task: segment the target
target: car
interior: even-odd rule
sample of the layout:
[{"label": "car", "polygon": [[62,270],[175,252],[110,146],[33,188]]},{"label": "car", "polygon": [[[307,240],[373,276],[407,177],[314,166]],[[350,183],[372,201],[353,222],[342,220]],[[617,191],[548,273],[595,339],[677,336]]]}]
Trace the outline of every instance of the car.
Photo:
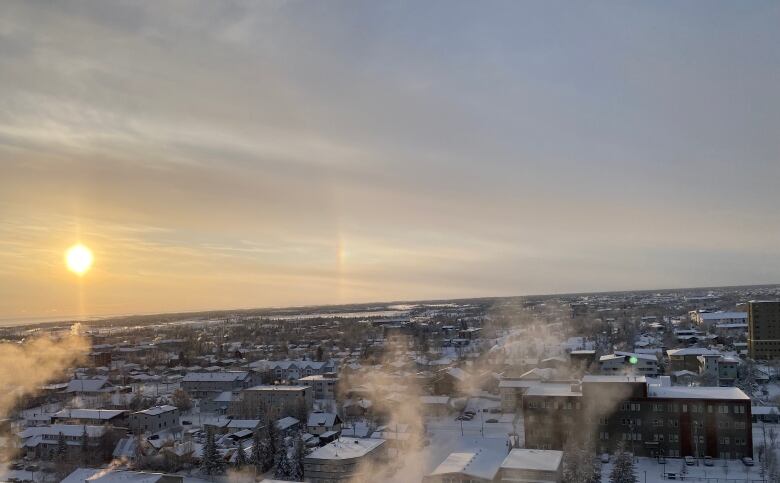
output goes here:
[{"label": "car", "polygon": [[600,458],[601,462],[604,463],[609,463],[610,459],[610,458],[609,454],[605,453],[603,453]]},{"label": "car", "polygon": [[473,411],[469,410],[465,411],[464,412],[465,415],[475,416],[477,414]]},{"label": "car", "polygon": [[713,458],[709,456],[705,456],[703,462],[705,466],[714,466],[714,462]]},{"label": "car", "polygon": [[496,414],[501,413],[501,409],[499,408],[491,408],[489,412],[493,414]]},{"label": "car", "polygon": [[192,425],[192,422],[188,420],[182,420],[181,423],[183,425]]},{"label": "car", "polygon": [[23,470],[24,468],[24,464],[22,463],[18,463],[18,462],[10,465],[10,469],[15,470]]},{"label": "car", "polygon": [[36,465],[30,465],[24,468],[24,470],[28,472],[37,472],[38,470],[38,466]]},{"label": "car", "polygon": [[753,458],[749,457],[744,457],[743,456],[742,461],[745,466],[754,466],[754,462]]},{"label": "car", "polygon": [[148,437],[149,440],[157,440],[161,437],[159,435],[155,434]]},{"label": "car", "polygon": [[487,423],[498,423],[498,420],[494,418],[490,418],[485,421]]},{"label": "car", "polygon": [[468,414],[464,414],[463,418],[467,421],[471,421],[474,417],[474,415],[470,414],[466,413]]},{"label": "car", "polygon": [[684,461],[687,466],[691,466],[695,465],[695,459],[691,456],[685,456],[684,459]]}]

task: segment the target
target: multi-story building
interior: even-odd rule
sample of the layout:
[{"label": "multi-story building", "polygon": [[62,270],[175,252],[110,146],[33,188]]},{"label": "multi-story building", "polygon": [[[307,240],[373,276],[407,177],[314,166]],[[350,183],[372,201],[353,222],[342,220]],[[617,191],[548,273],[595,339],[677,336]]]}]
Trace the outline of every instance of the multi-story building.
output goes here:
[{"label": "multi-story building", "polygon": [[625,375],[629,374],[651,376],[655,376],[659,374],[658,358],[653,354],[643,354],[618,351],[614,353],[599,357],[599,366],[601,374],[612,374]]},{"label": "multi-story building", "polygon": [[242,405],[242,411],[248,411],[253,414],[259,414],[261,408],[269,418],[274,419],[287,415],[297,416],[301,411],[308,412],[313,406],[313,389],[309,386],[265,385],[261,385],[242,390],[240,400],[235,403]]},{"label": "multi-story building", "polygon": [[371,469],[374,463],[380,464],[386,457],[386,447],[385,440],[380,438],[340,438],[314,451],[304,458],[304,471],[307,481],[314,483],[329,483],[346,482],[363,483],[376,479],[376,473]]},{"label": "multi-story building", "polygon": [[[60,438],[64,440],[66,447],[66,458],[73,459],[81,456],[83,440],[86,434],[86,443],[91,453],[97,454],[105,442],[103,438],[109,427],[105,426],[84,425],[78,424],[56,424],[47,426],[30,427],[18,433],[28,457],[49,460],[55,458]],[[111,428],[117,438],[125,434],[126,430]]]},{"label": "multi-story building", "polygon": [[303,377],[297,380],[298,385],[310,386],[313,388],[314,394],[314,398],[320,400],[335,400],[338,385],[340,378],[334,373],[326,373]]},{"label": "multi-story building", "polygon": [[748,354],[750,358],[757,360],[771,360],[780,358],[780,301],[751,301],[747,303],[748,315]]},{"label": "multi-story building", "polygon": [[297,380],[307,376],[318,375],[337,372],[338,367],[335,361],[288,360],[281,360],[279,361],[257,361],[249,365],[255,370],[262,372],[269,372],[275,381],[293,383]]},{"label": "multi-story building", "polygon": [[706,328],[710,328],[711,326],[723,324],[743,324],[747,322],[747,312],[711,312],[691,311],[690,316],[691,320],[695,323]]},{"label": "multi-story building", "polygon": [[589,439],[599,452],[614,451],[621,442],[629,451],[641,456],[708,456],[724,459],[734,459],[753,455],[750,397],[736,387],[694,387],[670,386],[668,377],[662,377],[660,384],[649,384],[643,376],[585,376],[580,385],[544,384],[530,388],[523,397],[526,448],[561,449],[573,438],[578,445]]},{"label": "multi-story building", "polygon": [[684,370],[698,373],[701,366],[701,361],[700,357],[707,358],[720,358],[722,354],[719,350],[699,347],[688,347],[684,348],[667,350],[667,354],[669,358],[672,371],[682,371]]},{"label": "multi-story building", "polygon": [[229,391],[239,391],[253,385],[253,379],[251,373],[244,371],[228,371],[224,372],[191,372],[186,374],[181,382],[181,388],[194,398],[200,399],[204,398],[211,399],[224,392]]},{"label": "multi-story building", "polygon": [[177,407],[169,405],[157,406],[130,414],[130,427],[134,434],[154,433],[178,427],[180,423],[180,413]]}]

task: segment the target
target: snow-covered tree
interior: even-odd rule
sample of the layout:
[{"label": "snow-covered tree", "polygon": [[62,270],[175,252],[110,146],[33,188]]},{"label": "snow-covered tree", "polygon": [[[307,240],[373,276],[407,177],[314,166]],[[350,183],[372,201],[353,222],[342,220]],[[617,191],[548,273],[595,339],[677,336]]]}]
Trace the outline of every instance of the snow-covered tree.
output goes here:
[{"label": "snow-covered tree", "polygon": [[274,477],[278,479],[283,479],[287,480],[291,475],[292,471],[290,459],[288,453],[288,449],[284,444],[280,445],[280,446],[276,460],[276,467]]},{"label": "snow-covered tree", "polygon": [[304,443],[299,432],[293,439],[290,455],[290,478],[294,481],[302,481],[304,474],[303,468],[304,448]]},{"label": "snow-covered tree", "polygon": [[623,447],[621,445],[615,455],[615,459],[612,470],[610,474],[610,483],[637,483],[637,479],[632,455],[624,451]]},{"label": "snow-covered tree", "polygon": [[89,452],[89,447],[88,436],[86,426],[84,426],[83,431],[81,437],[80,445],[81,453],[81,458],[82,464],[86,465],[89,460],[90,453]]},{"label": "snow-covered tree", "polygon": [[204,445],[201,464],[201,469],[205,474],[210,475],[222,474],[225,470],[225,463],[223,458],[216,446],[213,430],[209,429],[207,432],[206,441]]},{"label": "snow-covered tree", "polygon": [[59,461],[64,461],[67,456],[67,445],[66,440],[64,435],[61,431],[58,435],[56,451],[56,459]]},{"label": "snow-covered tree", "polygon": [[245,450],[242,442],[239,443],[236,456],[235,465],[236,468],[241,469],[247,465],[247,460]]}]

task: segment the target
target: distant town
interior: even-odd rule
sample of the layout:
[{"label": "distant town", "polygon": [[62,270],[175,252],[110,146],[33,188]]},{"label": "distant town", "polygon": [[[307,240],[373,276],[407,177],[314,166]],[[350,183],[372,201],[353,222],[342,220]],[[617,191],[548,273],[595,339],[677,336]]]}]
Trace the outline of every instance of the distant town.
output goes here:
[{"label": "distant town", "polygon": [[157,482],[248,481],[448,483],[518,482],[621,483],[685,480],[713,483],[730,481],[779,482],[780,390],[780,285],[373,304],[146,316],[2,327],[0,341],[19,348],[19,368],[30,367],[21,359],[34,356],[44,372],[48,355],[23,350],[29,344],[83,340],[78,349],[62,355],[71,363],[46,374],[40,384],[0,383],[8,403],[0,406],[1,480],[21,482]]}]

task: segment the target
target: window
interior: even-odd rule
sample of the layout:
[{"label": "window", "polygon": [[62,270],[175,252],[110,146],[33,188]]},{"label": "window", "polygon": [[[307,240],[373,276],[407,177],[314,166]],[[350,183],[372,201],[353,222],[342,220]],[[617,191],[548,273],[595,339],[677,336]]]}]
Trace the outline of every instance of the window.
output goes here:
[{"label": "window", "polygon": [[682,407],[682,411],[683,413],[687,413],[688,411],[688,406],[687,404],[683,404]]},{"label": "window", "polygon": [[720,444],[725,445],[729,445],[730,443],[730,438],[727,436],[720,438]]},{"label": "window", "polygon": [[661,419],[655,419],[653,422],[653,426],[656,427],[662,427],[663,425],[663,420]]},{"label": "window", "polygon": [[728,414],[728,406],[726,405],[719,405],[718,409],[720,414]]},{"label": "window", "polygon": [[679,435],[677,434],[670,434],[669,437],[669,442],[672,443],[678,443],[679,441]]},{"label": "window", "polygon": [[679,425],[679,421],[674,419],[670,419],[669,422],[669,426],[673,428],[677,428]]}]

